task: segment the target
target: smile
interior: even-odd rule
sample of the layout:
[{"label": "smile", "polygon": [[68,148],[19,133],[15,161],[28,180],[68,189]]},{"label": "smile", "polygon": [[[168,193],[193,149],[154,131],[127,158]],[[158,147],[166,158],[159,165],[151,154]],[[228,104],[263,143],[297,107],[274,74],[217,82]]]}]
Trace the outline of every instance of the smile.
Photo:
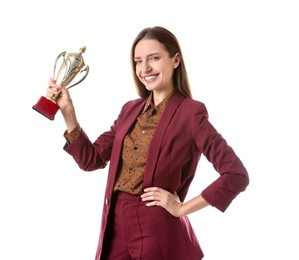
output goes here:
[{"label": "smile", "polygon": [[146,82],[149,83],[155,80],[158,75],[158,74],[154,75],[151,75],[143,77]]}]

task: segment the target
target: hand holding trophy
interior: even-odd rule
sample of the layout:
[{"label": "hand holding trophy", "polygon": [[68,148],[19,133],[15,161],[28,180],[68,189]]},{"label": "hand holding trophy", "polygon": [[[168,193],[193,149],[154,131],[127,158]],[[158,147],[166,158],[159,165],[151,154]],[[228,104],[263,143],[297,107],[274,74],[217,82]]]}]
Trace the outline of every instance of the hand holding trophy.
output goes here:
[{"label": "hand holding trophy", "polygon": [[[59,54],[56,59],[54,66],[54,73],[53,77],[58,85],[64,86],[68,89],[77,85],[83,81],[87,76],[89,72],[89,67],[85,65],[82,55],[85,51],[87,47],[83,47],[79,49],[79,53],[68,53],[65,51]],[[43,96],[37,102],[32,108],[46,117],[51,120],[54,120],[55,115],[59,109],[59,107],[56,103],[57,98],[54,94],[51,98],[47,98]],[[84,72],[84,73],[80,80],[73,84],[68,86],[78,74]],[[60,69],[56,74],[56,67],[58,62],[61,57],[63,57],[62,63]]]}]

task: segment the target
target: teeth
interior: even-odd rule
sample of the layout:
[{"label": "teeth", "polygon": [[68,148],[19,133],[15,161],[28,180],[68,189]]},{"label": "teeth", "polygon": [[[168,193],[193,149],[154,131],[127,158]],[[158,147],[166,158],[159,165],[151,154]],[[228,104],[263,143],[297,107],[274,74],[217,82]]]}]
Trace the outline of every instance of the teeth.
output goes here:
[{"label": "teeth", "polygon": [[144,78],[146,79],[144,80],[151,80],[156,76],[148,76]]}]

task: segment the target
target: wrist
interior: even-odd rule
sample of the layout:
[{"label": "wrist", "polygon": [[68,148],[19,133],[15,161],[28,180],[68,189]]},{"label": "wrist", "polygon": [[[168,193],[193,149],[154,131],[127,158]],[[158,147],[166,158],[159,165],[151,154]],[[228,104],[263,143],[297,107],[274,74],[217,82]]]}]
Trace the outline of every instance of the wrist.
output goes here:
[{"label": "wrist", "polygon": [[184,204],[183,202],[179,202],[178,211],[178,216],[180,217],[186,215],[185,211]]},{"label": "wrist", "polygon": [[70,114],[74,113],[75,110],[72,102],[67,103],[69,104],[60,107],[60,110],[63,116],[66,116]]},{"label": "wrist", "polygon": [[61,112],[63,116],[67,129],[67,130],[69,133],[75,128],[78,126],[78,122],[76,116],[74,106],[72,104],[68,104],[70,105],[63,107],[63,109],[61,109]]}]

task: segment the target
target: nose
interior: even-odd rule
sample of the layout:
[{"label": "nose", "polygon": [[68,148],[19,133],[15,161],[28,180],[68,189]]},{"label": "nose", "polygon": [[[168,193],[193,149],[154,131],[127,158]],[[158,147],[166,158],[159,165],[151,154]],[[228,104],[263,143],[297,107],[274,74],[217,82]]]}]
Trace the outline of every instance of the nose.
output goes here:
[{"label": "nose", "polygon": [[142,72],[147,72],[151,71],[152,68],[151,67],[149,62],[147,61],[145,62],[143,62],[142,65]]}]

